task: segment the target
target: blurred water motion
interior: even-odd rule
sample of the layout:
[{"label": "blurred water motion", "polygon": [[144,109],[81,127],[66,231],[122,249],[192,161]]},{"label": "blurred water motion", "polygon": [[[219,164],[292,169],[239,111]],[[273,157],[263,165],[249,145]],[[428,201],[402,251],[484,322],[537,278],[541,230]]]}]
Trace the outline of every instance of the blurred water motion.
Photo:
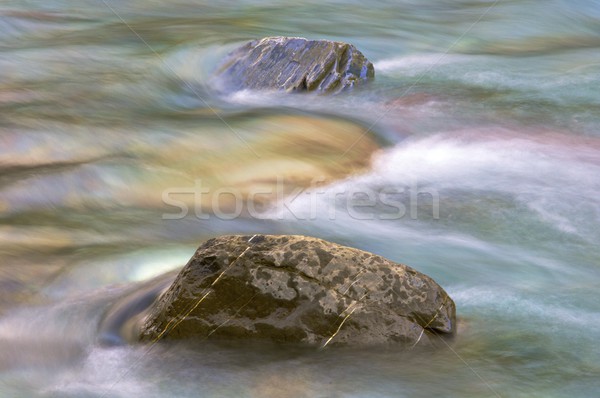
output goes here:
[{"label": "blurred water motion", "polygon": [[[600,169],[600,50],[600,9],[595,1],[476,1],[280,2],[276,1],[204,2],[146,1],[4,2],[0,7],[0,382],[1,396],[300,396],[567,396],[593,396],[598,390],[600,319],[596,292],[599,275]],[[451,350],[398,352],[393,350],[307,352],[297,347],[194,345],[125,346],[108,348],[99,343],[98,328],[111,305],[133,292],[144,292],[150,279],[184,264],[201,241],[218,234],[259,232],[313,235],[368,250],[408,264],[435,278],[457,302],[460,330]],[[370,85],[335,97],[241,91],[216,96],[209,78],[220,57],[244,41],[273,34],[342,40],[356,45],[376,66],[376,80]],[[394,208],[381,203],[365,207],[364,195],[369,192],[407,210],[404,217],[388,217]],[[235,192],[243,203],[238,218],[216,217],[215,210],[236,215]],[[250,208],[259,208],[261,218],[250,215]],[[436,197],[439,201],[439,217],[433,215]]]}]

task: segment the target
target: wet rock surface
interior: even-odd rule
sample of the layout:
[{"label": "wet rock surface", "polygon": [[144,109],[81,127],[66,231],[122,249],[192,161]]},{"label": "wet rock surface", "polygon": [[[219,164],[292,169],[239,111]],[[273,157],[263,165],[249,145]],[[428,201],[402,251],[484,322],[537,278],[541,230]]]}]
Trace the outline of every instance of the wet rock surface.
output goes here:
[{"label": "wet rock surface", "polygon": [[454,334],[456,326],[454,302],[434,280],[410,268],[370,253],[314,238],[299,236],[254,235],[250,236],[224,236],[209,240],[200,247],[166,292],[154,302],[141,325],[140,340],[145,341],[190,338],[199,340],[219,338],[226,339],[261,339],[279,342],[295,342],[321,346],[330,345],[367,345],[394,342],[416,345],[430,344],[434,334]]},{"label": "wet rock surface", "polygon": [[216,73],[218,83],[221,88],[232,90],[249,89],[273,89],[291,91],[311,91],[333,93],[374,77],[374,67],[356,47],[346,43],[323,40],[309,40],[302,38],[278,37],[270,37],[252,41],[235,50],[226,58]]}]

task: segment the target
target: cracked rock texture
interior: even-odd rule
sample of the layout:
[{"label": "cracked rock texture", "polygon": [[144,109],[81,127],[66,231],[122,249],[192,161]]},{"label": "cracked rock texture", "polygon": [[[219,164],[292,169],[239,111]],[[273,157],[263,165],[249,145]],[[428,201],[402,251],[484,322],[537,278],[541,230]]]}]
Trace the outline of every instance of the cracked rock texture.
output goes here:
[{"label": "cracked rock texture", "polygon": [[338,92],[347,87],[352,87],[357,83],[374,77],[374,68],[372,63],[367,60],[363,54],[350,44],[325,40],[309,40],[302,38],[278,37],[270,37],[250,42],[229,54],[216,73],[220,88],[237,90],[244,89],[272,89],[294,91]]},{"label": "cracked rock texture", "polygon": [[251,236],[224,236],[209,240],[200,247],[166,292],[154,302],[141,326],[141,341],[155,341],[161,339],[254,338],[282,342],[296,342],[317,345],[364,345],[399,342],[411,345],[432,343],[433,334],[453,334],[456,326],[454,302],[434,280],[408,267],[367,252],[314,238],[302,236],[255,235]]}]

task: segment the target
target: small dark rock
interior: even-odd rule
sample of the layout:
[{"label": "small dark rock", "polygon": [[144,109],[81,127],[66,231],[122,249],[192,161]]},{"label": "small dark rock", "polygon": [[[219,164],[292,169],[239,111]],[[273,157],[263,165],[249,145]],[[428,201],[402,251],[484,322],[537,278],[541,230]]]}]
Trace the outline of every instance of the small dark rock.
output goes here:
[{"label": "small dark rock", "polygon": [[316,345],[362,345],[397,342],[413,345],[431,343],[431,337],[436,334],[454,334],[456,326],[455,304],[442,288],[429,277],[401,264],[394,263],[377,255],[314,238],[299,236],[256,235],[252,236],[224,236],[207,241],[197,251],[167,291],[154,302],[141,325],[141,341],[189,338],[203,340],[208,338],[243,339],[254,338],[282,342],[306,343]]},{"label": "small dark rock", "polygon": [[363,54],[350,44],[325,40],[309,40],[302,38],[278,37],[270,37],[252,41],[230,53],[216,73],[219,84],[223,88],[236,90],[245,89],[271,89],[291,91],[299,91],[338,92],[347,87],[352,87],[357,83],[374,77],[373,64],[367,60]]}]

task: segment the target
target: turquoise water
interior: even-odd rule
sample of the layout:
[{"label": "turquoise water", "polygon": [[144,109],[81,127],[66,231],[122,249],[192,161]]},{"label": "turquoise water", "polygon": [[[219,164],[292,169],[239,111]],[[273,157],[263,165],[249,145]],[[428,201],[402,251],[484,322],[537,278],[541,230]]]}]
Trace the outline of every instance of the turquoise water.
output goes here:
[{"label": "turquoise water", "polygon": [[[248,396],[428,397],[433,396],[513,397],[594,396],[600,388],[600,306],[596,296],[600,272],[600,91],[600,4],[596,1],[507,1],[281,2],[99,1],[1,2],[0,13],[0,395],[9,397]],[[202,241],[217,234],[258,232],[312,235],[367,250],[410,265],[436,279],[456,301],[460,329],[455,341],[434,351],[385,349],[308,351],[295,347],[198,345],[190,344],[106,347],[99,342],[98,327],[106,310],[118,297],[141,288],[152,278],[183,265]],[[222,55],[248,39],[279,34],[353,42],[376,66],[375,82],[335,98],[248,92],[217,94],[209,77]],[[198,203],[205,220],[190,211],[185,218],[172,217],[178,209],[164,201],[164,191],[194,187],[198,180],[213,191],[238,188],[243,194],[273,187],[278,178],[286,183],[281,196],[266,196],[258,218],[243,210],[238,217],[216,217],[209,207],[235,214],[225,197]]]}]

